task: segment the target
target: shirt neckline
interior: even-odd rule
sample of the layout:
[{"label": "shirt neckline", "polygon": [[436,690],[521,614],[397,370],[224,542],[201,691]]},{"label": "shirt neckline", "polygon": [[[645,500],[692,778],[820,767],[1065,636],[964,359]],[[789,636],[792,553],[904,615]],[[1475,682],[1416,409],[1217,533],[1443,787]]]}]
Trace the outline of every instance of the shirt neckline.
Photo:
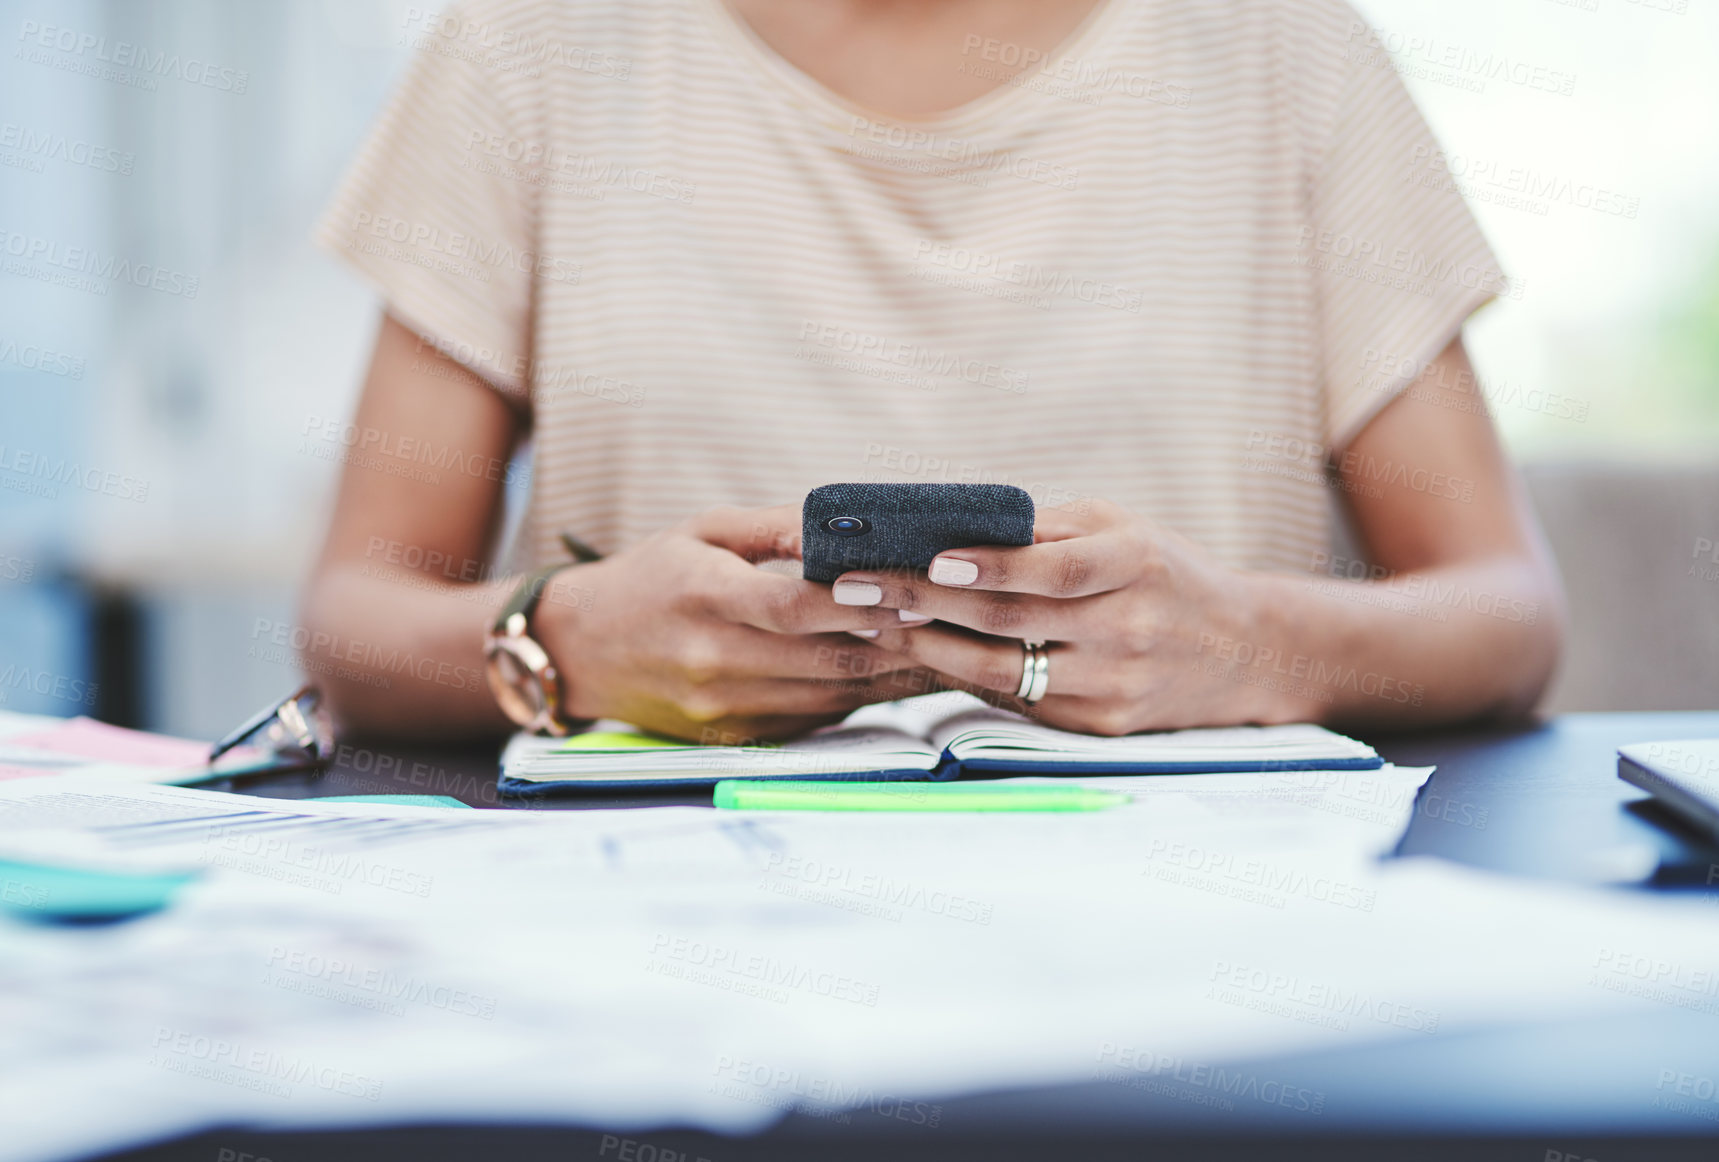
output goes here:
[{"label": "shirt neckline", "polygon": [[769,79],[786,88],[803,103],[828,116],[865,119],[869,122],[898,125],[910,130],[933,131],[963,127],[998,116],[1030,98],[1032,88],[1018,80],[1038,71],[1051,71],[1070,58],[1095,59],[1096,50],[1127,4],[1127,0],[1100,0],[1079,26],[1035,67],[958,106],[923,117],[905,118],[866,106],[841,95],[788,61],[722,0],[693,0],[729,46]]}]

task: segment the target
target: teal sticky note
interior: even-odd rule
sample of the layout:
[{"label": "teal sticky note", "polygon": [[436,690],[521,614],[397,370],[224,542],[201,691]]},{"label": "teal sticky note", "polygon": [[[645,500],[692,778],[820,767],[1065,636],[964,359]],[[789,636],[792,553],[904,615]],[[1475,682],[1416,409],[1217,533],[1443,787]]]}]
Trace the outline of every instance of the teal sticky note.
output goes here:
[{"label": "teal sticky note", "polygon": [[370,794],[315,797],[314,801],[323,802],[356,803],[471,809],[470,805],[450,796],[401,793],[397,794]]},{"label": "teal sticky note", "polygon": [[156,911],[168,905],[180,888],[197,877],[198,872],[146,873],[90,869],[0,860],[0,909],[13,917],[50,922],[95,922],[123,919]]}]

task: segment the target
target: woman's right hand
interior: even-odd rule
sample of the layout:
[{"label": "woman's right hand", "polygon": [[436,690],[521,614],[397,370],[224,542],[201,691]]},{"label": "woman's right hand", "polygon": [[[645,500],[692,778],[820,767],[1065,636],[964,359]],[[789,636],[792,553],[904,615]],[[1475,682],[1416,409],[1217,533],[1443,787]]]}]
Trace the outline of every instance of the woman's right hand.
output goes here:
[{"label": "woman's right hand", "polygon": [[841,718],[859,706],[939,689],[937,678],[901,656],[877,648],[851,632],[903,627],[896,610],[836,605],[829,587],[758,568],[758,561],[800,558],[799,509],[785,507],[751,510],[729,508],[709,511],[600,561],[555,573],[536,614],[534,628],[563,678],[563,713],[573,718],[616,718],[667,736],[727,745],[792,735]]}]

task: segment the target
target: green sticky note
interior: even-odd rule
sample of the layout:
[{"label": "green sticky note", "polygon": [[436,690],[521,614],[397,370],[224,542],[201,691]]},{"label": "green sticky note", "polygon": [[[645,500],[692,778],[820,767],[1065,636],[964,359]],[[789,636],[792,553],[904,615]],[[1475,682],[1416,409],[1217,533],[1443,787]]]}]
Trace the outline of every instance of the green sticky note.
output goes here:
[{"label": "green sticky note", "polygon": [[324,802],[360,803],[470,809],[470,805],[450,796],[406,793],[392,794],[369,794],[315,797],[315,801]]},{"label": "green sticky note", "polygon": [[0,860],[0,908],[12,916],[49,922],[95,922],[123,919],[159,910],[169,904],[179,889],[197,877],[198,872],[142,873],[81,868]]},{"label": "green sticky note", "polygon": [[557,751],[606,751],[673,748],[680,749],[694,749],[694,744],[641,732],[595,731],[573,736],[556,748]]},{"label": "green sticky note", "polygon": [[778,780],[721,780],[714,789],[713,805],[723,809],[901,812],[1071,812],[1100,810],[1130,802],[1126,793],[1069,786],[986,784],[939,784],[915,782],[873,782]]}]

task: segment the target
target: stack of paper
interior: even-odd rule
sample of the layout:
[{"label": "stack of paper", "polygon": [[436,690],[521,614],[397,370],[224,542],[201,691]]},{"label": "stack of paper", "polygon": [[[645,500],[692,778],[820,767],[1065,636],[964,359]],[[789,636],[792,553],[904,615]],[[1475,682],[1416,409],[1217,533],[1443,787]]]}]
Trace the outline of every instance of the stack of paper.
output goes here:
[{"label": "stack of paper", "polygon": [[[276,802],[167,788],[33,779],[0,786],[0,853],[76,829],[116,852],[203,870],[172,909],[122,926],[64,929],[10,922],[0,945],[0,1160],[66,1158],[219,1124],[368,1125],[417,1120],[577,1121],[619,1133],[677,1124],[744,1132],[797,1107],[837,1120],[850,1108],[877,1108],[934,1126],[947,1097],[985,1088],[1098,1080],[1124,1086],[1177,1086],[1273,1053],[1445,1035],[1482,1026],[1710,1003],[1697,970],[1719,962],[1719,936],[1700,905],[1521,883],[1429,861],[1379,861],[1406,824],[1426,770],[1385,769],[1081,780],[1130,792],[1131,805],[1089,814],[941,816],[655,811],[471,812]],[[1240,1103],[1271,1100],[1269,1067],[1244,1066],[1234,1092],[1189,1091]],[[1639,966],[1672,966],[1643,992]],[[1312,1129],[1324,1095],[1308,1093],[1302,1107]]]},{"label": "stack of paper", "polygon": [[0,711],[0,779],[27,778],[66,773],[110,775],[167,782],[187,771],[207,765],[209,744],[114,726],[88,717],[64,718]]}]

